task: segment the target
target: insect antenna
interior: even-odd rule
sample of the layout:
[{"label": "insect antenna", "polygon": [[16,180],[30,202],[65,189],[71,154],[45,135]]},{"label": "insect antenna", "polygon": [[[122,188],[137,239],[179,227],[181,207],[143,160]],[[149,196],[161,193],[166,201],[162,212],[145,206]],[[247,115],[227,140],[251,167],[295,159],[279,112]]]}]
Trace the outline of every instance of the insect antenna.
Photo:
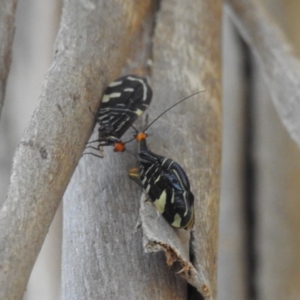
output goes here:
[{"label": "insect antenna", "polygon": [[206,90],[201,90],[203,91],[199,91],[188,96],[182,99],[176,103],[171,106],[162,113],[151,122],[143,131],[144,132],[155,122],[166,113],[174,107],[186,100],[192,97],[205,91]]},{"label": "insect antenna", "polygon": [[130,125],[135,131],[137,134],[139,132],[131,123]]},{"label": "insect antenna", "polygon": [[134,140],[135,140],[135,137],[138,132],[139,132],[132,124],[130,125],[135,131],[135,133],[133,138],[123,143],[125,144],[129,143]]},{"label": "insect antenna", "polygon": [[136,158],[136,157],[132,152],[127,149],[123,150],[134,158]]},{"label": "insect antenna", "polygon": [[[157,117],[142,131],[143,133],[155,122],[166,113],[174,107],[178,105],[184,101],[192,97],[205,91],[206,90],[202,90],[194,93],[182,99],[176,103],[171,106],[162,113]],[[122,143],[125,144],[126,144],[136,139],[136,134],[140,132],[132,125],[131,126],[135,131],[136,132],[135,136],[131,139],[125,142]]]}]

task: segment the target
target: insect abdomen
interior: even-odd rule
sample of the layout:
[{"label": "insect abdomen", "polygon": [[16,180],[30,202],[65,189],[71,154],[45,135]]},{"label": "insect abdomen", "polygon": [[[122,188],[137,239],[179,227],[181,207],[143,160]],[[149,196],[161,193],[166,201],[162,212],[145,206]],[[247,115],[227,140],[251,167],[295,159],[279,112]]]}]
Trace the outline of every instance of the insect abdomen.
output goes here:
[{"label": "insect abdomen", "polygon": [[184,171],[179,164],[172,160],[157,155],[149,151],[140,153],[140,176],[144,189],[154,204],[157,210],[161,213],[168,223],[174,227],[183,228],[191,228],[194,221],[194,196],[190,190],[189,181]]}]

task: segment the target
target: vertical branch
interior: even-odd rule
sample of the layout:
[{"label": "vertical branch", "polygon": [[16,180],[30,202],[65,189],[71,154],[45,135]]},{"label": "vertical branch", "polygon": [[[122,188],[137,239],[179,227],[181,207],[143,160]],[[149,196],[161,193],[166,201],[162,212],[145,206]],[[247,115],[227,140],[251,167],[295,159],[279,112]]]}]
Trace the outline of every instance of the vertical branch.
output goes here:
[{"label": "vertical branch", "polygon": [[254,105],[255,100],[254,83],[254,61],[248,46],[244,41],[240,39],[240,47],[243,53],[243,61],[241,68],[243,72],[242,76],[243,80],[245,108],[244,109],[244,130],[243,139],[244,145],[243,149],[244,161],[243,178],[244,182],[243,205],[244,209],[242,213],[245,221],[245,245],[244,249],[245,253],[245,264],[247,272],[247,290],[249,299],[257,299],[257,292],[255,279],[257,272],[257,259],[255,243],[256,235],[256,200],[255,196],[257,180],[256,167],[253,156],[255,139],[253,129],[255,124]]},{"label": "vertical branch", "polygon": [[299,276],[300,272],[300,237],[299,233],[300,221],[300,203],[299,199],[300,189],[299,181],[300,175],[300,151],[283,126],[270,99],[270,94],[267,87],[263,84],[261,66],[257,62],[254,66],[254,79],[256,100],[254,104],[255,119],[254,130],[255,135],[254,146],[255,169],[257,178],[255,188],[255,209],[256,215],[255,232],[256,268],[256,272],[252,279],[255,284],[258,299],[296,299],[300,298]]},{"label": "vertical branch", "polygon": [[173,159],[181,164],[188,173],[195,199],[195,205],[196,219],[192,249],[194,266],[199,274],[200,284],[196,287],[206,299],[216,299],[216,264],[218,225],[218,210],[220,182],[221,134],[221,54],[220,50],[221,38],[222,5],[221,1],[191,1],[169,0],[161,2],[161,8],[157,21],[157,26],[154,42],[153,71],[153,85],[156,95],[156,102],[152,101],[154,109],[161,112],[179,99],[196,91],[206,89],[204,93],[187,101],[170,112],[152,126],[150,132],[154,137],[149,139],[149,147],[155,152]]},{"label": "vertical branch", "polygon": [[300,145],[300,78],[300,63],[290,46],[286,41],[279,28],[271,21],[270,17],[263,8],[257,1],[241,0],[227,0],[227,7],[234,23],[243,37],[250,45],[251,50],[253,50],[261,65],[264,73],[264,77],[266,81],[279,116],[292,138]]},{"label": "vertical branch", "polygon": [[245,252],[246,231],[245,224],[244,204],[245,186],[244,172],[245,158],[244,154],[246,145],[244,145],[246,93],[245,78],[242,68],[244,61],[244,57],[240,44],[240,40],[235,29],[228,16],[226,14],[223,18],[223,81],[223,137],[221,199],[220,204],[219,237],[218,262],[218,298],[226,300],[233,299],[247,299],[247,262]]},{"label": "vertical branch", "polygon": [[[68,299],[135,299],[186,299],[187,295],[186,283],[166,266],[164,254],[152,255],[144,253],[142,232],[138,225],[139,219],[139,202],[141,190],[127,175],[128,170],[136,165],[136,159],[126,153],[120,154],[113,152],[111,148],[107,147],[104,152],[104,159],[100,159],[90,156],[84,156],[80,161],[64,197],[64,227],[63,250],[63,298]],[[137,39],[132,42],[132,52],[124,71],[129,73],[133,72],[145,76],[147,72],[146,64],[152,57],[152,43],[155,11],[153,9],[145,21],[142,32]],[[130,151],[136,153],[136,144],[128,145]],[[123,140],[131,139],[132,135],[129,131]]]},{"label": "vertical branch", "polygon": [[[255,222],[254,226],[255,234],[252,238],[252,252],[255,248],[256,262],[255,273],[250,274],[252,282],[252,291],[256,291],[256,298],[266,299],[294,297],[299,299],[299,283],[294,279],[299,277],[300,264],[298,259],[299,247],[299,235],[296,228],[299,228],[299,152],[289,138],[290,135],[300,146],[300,67],[299,60],[291,47],[286,41],[285,37],[258,1],[242,0],[227,0],[227,8],[236,27],[254,53],[257,59],[254,70],[254,93],[256,97],[254,104],[255,121],[253,130],[252,156],[255,160],[255,188],[251,201],[255,200]],[[274,113],[274,107],[267,101],[269,95],[275,105],[279,118]],[[285,125],[288,135],[284,131],[279,121]],[[262,80],[264,78],[267,85],[265,87]]]},{"label": "vertical branch", "polygon": [[[181,98],[205,88],[205,93],[186,102],[169,112],[149,129],[149,146],[155,153],[174,159],[184,167],[191,181],[196,204],[196,220],[193,256],[194,267],[187,266],[193,274],[188,282],[194,282],[199,292],[207,299],[216,299],[216,258],[217,244],[221,133],[221,68],[220,59],[221,1],[192,1],[164,0],[158,10],[150,56],[152,63],[151,73],[154,96],[149,112],[150,120]],[[176,266],[170,269],[166,264],[162,253],[145,254],[141,244],[143,239],[146,251],[156,251],[166,246],[177,237],[181,246],[188,246],[188,232],[182,230],[176,231],[163,221],[150,204],[142,202],[142,210],[143,231],[137,228],[140,189],[127,178],[127,170],[135,165],[136,161],[125,153],[119,156],[105,148],[105,158],[101,160],[86,156],[80,162],[64,198],[65,221],[64,228],[63,281],[64,298],[81,299],[85,297],[112,298],[117,296],[121,299],[186,299],[188,295],[187,283],[173,272],[181,270]],[[149,241],[149,233],[160,234],[156,231],[161,233],[160,237],[152,236]],[[180,255],[176,250],[166,253]],[[165,236],[166,240],[160,240],[161,236]],[[186,251],[182,254],[186,259]],[[151,210],[152,214],[147,214]]]},{"label": "vertical branch", "polygon": [[7,1],[1,1],[0,6],[0,118],[5,95],[5,88],[11,62],[11,58],[13,38],[15,29],[15,23],[14,25],[16,7],[17,3],[17,0],[11,0]]}]

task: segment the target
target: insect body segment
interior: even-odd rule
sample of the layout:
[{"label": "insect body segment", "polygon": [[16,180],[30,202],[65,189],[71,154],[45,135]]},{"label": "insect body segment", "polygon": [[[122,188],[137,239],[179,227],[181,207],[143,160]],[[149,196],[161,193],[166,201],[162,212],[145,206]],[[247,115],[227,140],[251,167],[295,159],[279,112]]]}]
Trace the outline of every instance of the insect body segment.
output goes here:
[{"label": "insect body segment", "polygon": [[173,160],[156,154],[149,150],[146,143],[146,138],[140,138],[140,133],[136,135],[141,140],[138,140],[139,172],[135,169],[133,169],[129,172],[129,176],[136,181],[138,176],[145,191],[149,196],[151,200],[154,204],[157,210],[161,213],[168,223],[174,227],[189,229],[194,225],[194,196],[190,190],[190,186],[188,178],[185,172],[180,165]]},{"label": "insect body segment", "polygon": [[117,79],[108,86],[103,96],[101,107],[97,116],[97,122],[99,125],[99,134],[98,138],[99,146],[113,145],[117,142],[120,142],[120,138],[129,128],[136,119],[143,114],[143,113],[151,103],[152,95],[152,90],[145,78],[140,77],[133,75],[127,75]]}]

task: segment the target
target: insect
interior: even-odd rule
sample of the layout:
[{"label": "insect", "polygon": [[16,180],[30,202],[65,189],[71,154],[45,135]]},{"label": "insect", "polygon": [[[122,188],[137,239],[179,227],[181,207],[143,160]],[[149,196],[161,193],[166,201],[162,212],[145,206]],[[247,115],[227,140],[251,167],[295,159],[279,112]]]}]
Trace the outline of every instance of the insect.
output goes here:
[{"label": "insect", "polygon": [[190,189],[190,184],[187,175],[181,166],[173,160],[156,154],[149,150],[146,142],[147,134],[140,132],[135,136],[138,143],[139,168],[134,168],[130,170],[128,174],[130,178],[142,185],[143,188],[159,212],[171,226],[178,228],[191,229],[193,226],[195,218],[194,213],[194,196]]},{"label": "insect", "polygon": [[[116,152],[122,152],[125,150],[125,146],[121,139],[123,135],[138,117],[141,116],[151,103],[152,97],[152,90],[145,78],[134,75],[127,75],[117,79],[110,84],[105,91],[102,99],[102,103],[99,111],[97,115],[97,124],[99,124],[98,135],[97,139],[88,143],[89,144],[96,142],[98,142],[98,147],[89,146],[86,148],[91,148],[99,151],[104,146],[114,146]],[[99,156],[91,153],[90,154],[97,156]]]},{"label": "insect", "polygon": [[146,192],[158,211],[172,227],[190,229],[193,227],[195,218],[194,211],[194,196],[190,189],[190,185],[189,180],[184,170],[178,163],[171,159],[156,154],[148,149],[146,141],[147,135],[145,132],[152,124],[168,111],[175,106],[200,92],[198,92],[181,100],[170,107],[156,118],[141,132],[136,132],[135,137],[138,143],[138,160],[139,168],[133,168],[128,172],[129,177],[142,186],[145,192]]},{"label": "insect", "polygon": [[[157,209],[171,226],[178,228],[191,229],[195,219],[194,212],[194,196],[190,189],[190,184],[187,175],[181,166],[173,160],[156,154],[148,149],[146,141],[147,135],[145,132],[150,126],[164,114],[178,104],[193,96],[202,92],[202,91],[193,94],[181,100],[170,107],[156,118],[140,133],[133,127],[136,131],[134,138],[138,143],[138,158],[139,168],[133,168],[128,172],[129,177],[141,185]],[[98,116],[98,123],[100,124],[98,141],[99,147],[107,145],[113,145],[116,152],[123,152],[125,149],[125,144],[131,141],[124,142],[120,139],[122,135],[132,124],[139,114],[130,109],[130,113],[137,115],[130,118],[129,112],[125,113],[125,117],[115,109],[116,104],[124,110],[128,109],[120,105],[122,100],[119,95],[115,97],[109,87],[103,98],[106,99],[106,93],[109,100],[103,102],[110,102],[105,106],[101,107],[105,109],[100,116],[100,110]],[[108,116],[108,112],[116,112],[111,116],[115,116],[114,120]],[[110,87],[121,85],[116,79],[116,84],[113,82]],[[119,98],[119,102],[109,101],[115,98]],[[120,127],[119,134],[114,131]],[[128,87],[123,87],[124,92]],[[149,102],[150,103],[152,95],[152,90],[151,95]],[[112,125],[115,126],[112,131]]]}]

